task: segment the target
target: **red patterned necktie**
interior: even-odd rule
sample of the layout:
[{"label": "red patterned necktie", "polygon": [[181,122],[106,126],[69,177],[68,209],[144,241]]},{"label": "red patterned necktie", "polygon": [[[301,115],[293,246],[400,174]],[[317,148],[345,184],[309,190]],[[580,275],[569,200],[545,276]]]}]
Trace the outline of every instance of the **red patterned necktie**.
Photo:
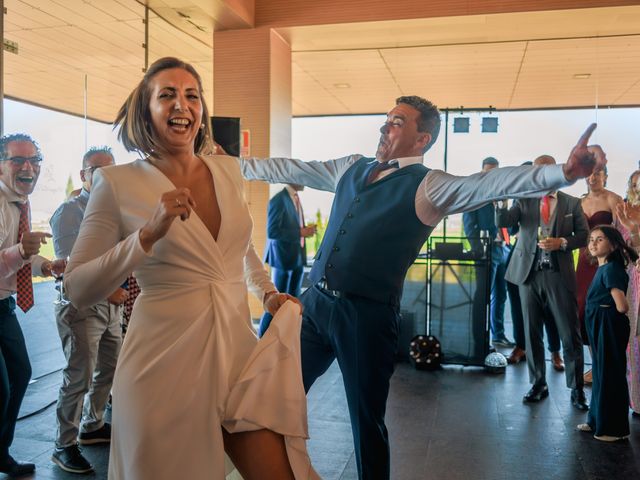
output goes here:
[{"label": "red patterned necktie", "polygon": [[[32,272],[31,265],[29,262],[17,271],[17,304],[25,313],[34,305],[34,301],[32,279]],[[29,218],[29,202],[20,203],[16,202],[16,206],[20,209],[20,215],[18,233],[18,241],[20,243],[23,233],[30,231]]]},{"label": "red patterned necktie", "polygon": [[547,195],[542,198],[541,212],[542,219],[545,225],[549,223],[550,215],[550,195]]}]

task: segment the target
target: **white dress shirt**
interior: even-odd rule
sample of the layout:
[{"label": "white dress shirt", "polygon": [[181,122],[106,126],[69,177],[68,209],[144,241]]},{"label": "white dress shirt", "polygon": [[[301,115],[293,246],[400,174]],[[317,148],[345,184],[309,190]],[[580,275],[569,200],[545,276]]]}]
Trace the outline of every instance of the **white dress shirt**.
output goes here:
[{"label": "white dress shirt", "polygon": [[[489,202],[509,198],[540,197],[551,190],[555,190],[571,184],[565,178],[561,164],[547,166],[525,166],[496,168],[486,172],[481,172],[468,176],[455,176],[439,170],[431,170],[425,177],[417,189],[415,200],[416,216],[426,225],[434,226],[443,218],[448,215],[476,209]],[[355,162],[361,159],[362,155],[356,154],[328,161],[303,161],[294,159],[278,158],[263,159],[253,158],[239,158],[243,176],[249,180],[264,180],[270,183],[290,183],[303,185],[320,190],[335,192],[339,180],[346,170]],[[400,169],[416,163],[423,164],[423,156],[396,158],[389,162],[398,162]],[[385,175],[392,175],[396,169],[385,170]]]},{"label": "white dress shirt", "polygon": [[31,262],[33,273],[42,275],[42,265],[47,259],[37,255],[33,256],[29,259],[25,260],[21,256],[17,239],[20,215],[20,210],[13,202],[23,203],[27,201],[27,197],[19,195],[7,187],[5,183],[0,180],[0,299],[4,299],[16,292],[16,273],[25,264]]}]

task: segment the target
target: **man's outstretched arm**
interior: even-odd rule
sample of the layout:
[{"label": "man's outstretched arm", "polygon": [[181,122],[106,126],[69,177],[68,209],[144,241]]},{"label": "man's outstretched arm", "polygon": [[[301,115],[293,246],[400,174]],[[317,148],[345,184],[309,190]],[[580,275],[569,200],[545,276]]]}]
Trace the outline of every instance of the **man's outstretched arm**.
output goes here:
[{"label": "man's outstretched arm", "polygon": [[269,158],[265,159],[255,158],[238,158],[243,177],[249,180],[261,180],[271,183],[283,183],[303,185],[315,189],[334,192],[338,182],[342,175],[351,165],[362,157],[361,155],[351,155],[346,157],[325,161],[312,161],[306,162],[301,160],[284,158]]},{"label": "man's outstretched arm", "polygon": [[416,213],[423,223],[434,226],[446,215],[477,209],[488,202],[510,198],[540,197],[547,192],[557,190],[591,174],[595,170],[603,168],[606,164],[606,156],[599,146],[587,146],[588,140],[596,125],[592,124],[581,137],[571,152],[567,163],[560,165],[508,167],[495,169],[465,177],[451,175],[441,171],[430,171],[421,184],[416,195]]}]

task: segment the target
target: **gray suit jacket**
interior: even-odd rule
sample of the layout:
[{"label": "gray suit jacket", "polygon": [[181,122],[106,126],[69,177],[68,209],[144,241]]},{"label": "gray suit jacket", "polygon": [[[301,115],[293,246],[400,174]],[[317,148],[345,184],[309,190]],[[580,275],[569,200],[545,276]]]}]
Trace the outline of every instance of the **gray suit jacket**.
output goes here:
[{"label": "gray suit jacket", "polygon": [[[540,222],[540,199],[517,199],[510,209],[496,209],[496,222],[499,227],[512,227],[519,226],[520,231],[518,240],[505,276],[505,280],[518,285],[522,285],[526,283],[533,269],[536,256],[538,229]],[[576,292],[576,281],[572,250],[585,246],[588,240],[589,228],[579,199],[558,191],[555,223],[552,230],[551,237],[564,237],[568,243],[566,251],[559,250],[552,253],[564,283],[571,292]]]}]

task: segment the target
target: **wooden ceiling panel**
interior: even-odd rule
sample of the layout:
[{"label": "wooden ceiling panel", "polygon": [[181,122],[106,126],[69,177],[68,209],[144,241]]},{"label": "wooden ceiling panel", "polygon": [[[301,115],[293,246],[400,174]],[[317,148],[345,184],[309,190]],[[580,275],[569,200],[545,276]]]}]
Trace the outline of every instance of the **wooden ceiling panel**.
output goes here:
[{"label": "wooden ceiling panel", "polygon": [[[292,102],[294,115],[380,113],[386,111],[394,98],[405,93],[425,96],[442,107],[542,108],[599,105],[640,105],[640,6],[623,7],[435,18],[277,29],[292,45]],[[144,0],[5,0],[6,37],[19,44],[19,54],[5,53],[5,94],[81,114],[85,73],[89,81],[89,116],[110,122],[126,95],[140,79],[144,62]],[[207,100],[211,97],[213,81],[212,53],[209,36],[205,41],[196,33],[186,34],[182,24],[174,26],[151,11],[149,39],[149,61],[168,55],[178,56],[194,64],[202,76]],[[195,5],[192,0],[171,0],[174,17],[178,18],[177,9]],[[587,80],[576,80],[574,74],[591,74]]]},{"label": "wooden ceiling panel", "polygon": [[[530,42],[522,68],[511,108],[521,108],[533,101],[557,102],[561,105],[588,106],[596,103],[606,105],[621,104],[618,100],[640,76],[640,36],[634,37],[602,38],[592,39]],[[582,75],[590,75],[585,79],[578,77]],[[640,98],[636,98],[635,103],[640,103]]]},{"label": "wooden ceiling panel", "polygon": [[98,24],[105,23],[114,20],[114,17],[107,13],[108,7],[111,3],[110,1],[102,2],[102,8],[97,8],[90,2],[83,0],[27,0],[40,10],[56,18],[63,19],[69,24],[76,25],[87,24],[87,20]]},{"label": "wooden ceiling panel", "polygon": [[[107,3],[103,8],[108,8],[109,14],[119,21],[124,21],[135,20],[140,21],[144,16],[144,6],[141,2],[126,0],[115,0]],[[102,0],[94,0],[95,3],[106,4]]]},{"label": "wooden ceiling panel", "polygon": [[13,31],[20,30],[30,30],[64,25],[64,22],[53,22],[55,25],[46,25],[29,16],[25,16],[13,11],[5,17],[5,26],[4,24],[5,34],[10,35]]},{"label": "wooden ceiling panel", "polygon": [[313,77],[306,72],[295,60],[292,64],[292,108],[293,112],[305,112],[299,114],[306,115],[323,114],[324,112],[333,111],[343,114],[350,113],[348,107]]},{"label": "wooden ceiling panel", "polygon": [[[126,97],[142,76],[144,63],[144,5],[135,0],[5,0],[7,38],[18,43],[19,51],[18,55],[5,53],[5,95],[81,115],[84,111],[84,82],[86,74],[88,86],[87,97],[88,115],[92,118],[110,122]],[[168,55],[179,56],[197,64],[210,95],[212,80],[212,52],[210,47],[180,31],[151,12],[149,47],[151,58]]]},{"label": "wooden ceiling panel", "polygon": [[620,105],[631,105],[639,103],[640,95],[640,77],[638,77],[637,81],[632,85],[625,91],[615,99],[615,104]]},{"label": "wooden ceiling panel", "polygon": [[32,22],[39,27],[55,27],[69,24],[63,17],[53,15],[40,7],[40,2],[37,0],[24,1],[20,0],[5,0],[4,5],[7,10],[7,19],[15,15],[16,19],[14,23]]}]

